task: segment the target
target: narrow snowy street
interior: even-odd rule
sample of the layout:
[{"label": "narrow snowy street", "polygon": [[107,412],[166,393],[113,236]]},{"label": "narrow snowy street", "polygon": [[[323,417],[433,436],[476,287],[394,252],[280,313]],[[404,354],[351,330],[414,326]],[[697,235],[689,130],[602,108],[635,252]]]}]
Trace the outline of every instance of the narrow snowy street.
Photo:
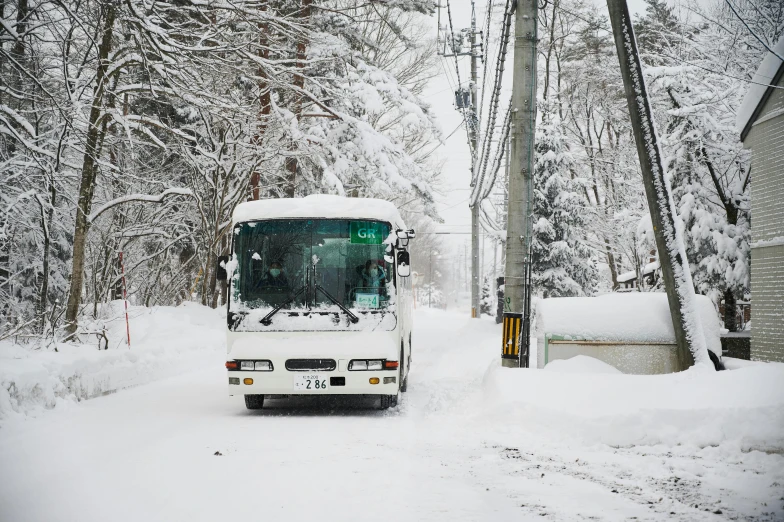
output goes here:
[{"label": "narrow snowy street", "polygon": [[[784,457],[774,451],[744,451],[733,443],[684,445],[662,443],[637,447],[622,443],[612,446],[571,436],[584,430],[576,425],[570,434],[563,429],[578,417],[554,413],[550,416],[527,406],[508,410],[512,417],[504,418],[488,399],[488,368],[498,360],[498,327],[491,320],[469,321],[461,313],[419,310],[416,319],[413,365],[409,390],[398,408],[383,412],[372,409],[373,403],[338,405],[320,402],[278,402],[258,413],[246,410],[241,397],[227,398],[222,348],[215,349],[213,367],[83,402],[61,405],[36,417],[8,424],[0,429],[0,517],[3,522],[65,521],[244,520],[597,520],[782,520],[783,514]],[[617,415],[613,426],[628,433],[629,425],[646,424],[645,415],[629,421],[628,415]],[[684,411],[679,418],[686,435],[692,413]],[[537,375],[559,380],[570,375],[538,371]],[[767,428],[781,428],[780,407]],[[585,418],[586,426],[602,421]]]}]

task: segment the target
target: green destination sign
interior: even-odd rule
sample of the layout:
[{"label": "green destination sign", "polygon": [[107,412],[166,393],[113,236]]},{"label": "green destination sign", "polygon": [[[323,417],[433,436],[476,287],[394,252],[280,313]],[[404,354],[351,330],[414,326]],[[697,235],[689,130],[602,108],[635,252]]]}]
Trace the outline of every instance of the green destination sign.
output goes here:
[{"label": "green destination sign", "polygon": [[350,243],[355,244],[382,244],[385,238],[384,235],[384,228],[383,224],[377,222],[363,221],[352,221],[350,224]]}]

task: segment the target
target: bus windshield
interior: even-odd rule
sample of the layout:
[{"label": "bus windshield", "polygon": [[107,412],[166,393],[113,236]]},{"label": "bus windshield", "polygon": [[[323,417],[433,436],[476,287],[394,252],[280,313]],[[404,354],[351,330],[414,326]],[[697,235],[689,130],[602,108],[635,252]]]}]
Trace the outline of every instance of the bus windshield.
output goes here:
[{"label": "bus windshield", "polygon": [[359,309],[365,311],[384,311],[390,309],[394,290],[393,284],[394,272],[393,265],[385,261],[384,254],[387,246],[384,242],[390,233],[390,225],[386,222],[333,219],[282,219],[241,223],[236,225],[234,242],[237,267],[232,285],[234,299],[248,308],[269,309],[282,305],[284,310],[294,309],[341,310],[339,303],[347,309]]}]

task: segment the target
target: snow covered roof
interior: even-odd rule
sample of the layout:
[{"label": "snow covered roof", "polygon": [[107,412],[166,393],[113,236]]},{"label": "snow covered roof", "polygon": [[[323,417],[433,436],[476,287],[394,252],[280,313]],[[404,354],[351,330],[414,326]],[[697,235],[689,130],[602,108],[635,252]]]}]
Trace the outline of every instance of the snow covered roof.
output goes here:
[{"label": "snow covered roof", "polygon": [[306,218],[376,220],[388,222],[398,228],[405,228],[405,224],[396,207],[391,203],[384,200],[368,198],[350,198],[339,196],[318,194],[308,196],[304,198],[288,198],[268,199],[246,202],[239,205],[235,208],[233,215],[233,223],[257,220],[295,218]]},{"label": "snow covered roof", "polygon": [[[635,271],[629,271],[618,275],[616,279],[620,283],[625,283],[635,279],[637,275]],[[654,272],[660,267],[659,261],[655,261],[645,265],[642,272],[644,276],[648,275]]]},{"label": "snow covered roof", "polygon": [[656,270],[660,268],[660,263],[657,259],[656,261],[646,264],[643,269],[643,275],[647,275],[654,272]]},{"label": "snow covered roof", "polygon": [[782,36],[773,48],[774,53],[770,52],[766,55],[752,79],[752,83],[737,113],[736,126],[742,140],[744,140],[756,118],[756,114],[767,99],[771,90],[770,85],[774,85],[784,72],[783,62],[776,54],[784,57],[784,36]]},{"label": "snow covered roof", "polygon": [[[676,343],[667,297],[664,292],[633,292],[631,293],[613,293],[595,297],[542,298],[536,305],[536,329],[537,337],[542,337],[546,334],[569,336],[575,339],[637,342]],[[702,295],[696,295],[696,302],[708,349],[721,355],[720,327],[718,314],[709,298]]]}]

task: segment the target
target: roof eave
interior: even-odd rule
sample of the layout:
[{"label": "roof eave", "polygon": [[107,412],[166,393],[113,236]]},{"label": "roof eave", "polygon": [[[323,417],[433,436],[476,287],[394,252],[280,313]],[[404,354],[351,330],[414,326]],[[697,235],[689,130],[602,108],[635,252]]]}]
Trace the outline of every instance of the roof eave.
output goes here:
[{"label": "roof eave", "polygon": [[752,127],[759,117],[767,102],[772,94],[774,89],[780,82],[784,76],[784,62],[782,62],[778,69],[774,78],[770,85],[766,89],[750,118],[746,123],[740,135],[740,141],[744,143]]}]

